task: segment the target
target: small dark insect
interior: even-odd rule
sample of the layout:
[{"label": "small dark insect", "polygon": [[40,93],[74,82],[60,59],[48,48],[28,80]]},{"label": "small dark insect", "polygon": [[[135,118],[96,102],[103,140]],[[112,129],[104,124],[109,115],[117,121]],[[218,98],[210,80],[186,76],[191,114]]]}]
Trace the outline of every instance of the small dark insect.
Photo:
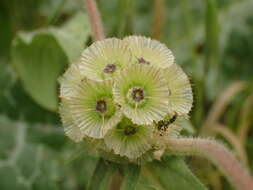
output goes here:
[{"label": "small dark insect", "polygon": [[137,58],[139,63],[142,64],[144,64],[149,65],[150,63],[151,62],[147,61],[142,57],[141,58]]},{"label": "small dark insect", "polygon": [[173,117],[167,122],[164,124],[167,126],[175,122],[177,118],[177,113],[175,113]]},{"label": "small dark insect", "polygon": [[[162,120],[157,123],[158,129],[158,130],[162,131],[166,131],[170,124],[174,123],[176,120],[178,115],[176,114],[178,113],[175,113],[172,118],[167,121],[167,122]],[[162,132],[161,134],[160,132],[160,136],[163,136]]]}]

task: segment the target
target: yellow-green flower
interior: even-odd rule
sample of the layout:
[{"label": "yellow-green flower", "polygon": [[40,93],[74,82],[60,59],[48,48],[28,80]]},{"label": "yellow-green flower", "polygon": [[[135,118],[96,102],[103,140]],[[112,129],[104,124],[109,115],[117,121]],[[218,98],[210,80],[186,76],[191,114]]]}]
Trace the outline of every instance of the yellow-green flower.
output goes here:
[{"label": "yellow-green flower", "polygon": [[75,142],[82,142],[86,144],[90,152],[116,162],[123,162],[130,161],[136,163],[141,163],[152,160],[158,150],[164,150],[168,138],[173,138],[177,137],[183,124],[183,120],[187,117],[193,102],[192,89],[188,78],[181,68],[174,61],[174,57],[171,52],[166,46],[155,40],[149,38],[138,36],[131,36],[122,40],[114,38],[107,39],[93,43],[90,47],[86,48],[82,54],[81,59],[76,63],[71,65],[60,80],[60,95],[61,101],[59,110],[66,135]]},{"label": "yellow-green flower", "polygon": [[[60,80],[60,85],[61,83],[60,90],[60,96],[62,99],[66,99],[74,96],[76,86],[78,86],[83,78],[79,72],[78,68],[76,64],[72,64],[69,69],[65,72],[63,76]],[[76,142],[81,142],[85,136],[77,125],[75,125],[72,116],[73,115],[69,113],[69,106],[66,102],[62,101],[60,105],[59,111],[60,113],[65,133],[70,139]]]},{"label": "yellow-green flower", "polygon": [[173,64],[174,62],[174,57],[171,51],[163,44],[156,40],[153,40],[149,38],[141,36],[130,36],[125,38],[122,40],[128,44],[133,56],[134,62],[140,64],[149,65],[161,68],[166,68]]},{"label": "yellow-green flower", "polygon": [[188,114],[191,109],[193,102],[193,96],[190,82],[187,76],[181,68],[177,64],[173,64],[168,68],[164,70],[165,78],[167,82],[170,91],[169,102],[169,109],[171,114],[178,113],[176,114],[181,115]]},{"label": "yellow-green flower", "polygon": [[150,139],[151,139],[153,129],[152,126],[141,125],[137,125],[133,123],[128,119],[124,118],[121,122],[109,131],[105,137],[105,144],[114,151],[114,153],[119,155],[121,156],[125,156],[131,159],[135,159],[139,157],[150,149],[151,149]]},{"label": "yellow-green flower", "polygon": [[60,79],[59,81],[60,83],[60,97],[66,98],[69,97],[73,96],[73,93],[75,93],[75,89],[78,84],[79,86],[79,84],[84,77],[80,74],[79,69],[77,65],[78,64],[71,64],[70,68],[68,69]]},{"label": "yellow-green flower", "polygon": [[82,141],[85,136],[81,131],[79,127],[76,125],[75,124],[72,117],[72,114],[69,113],[69,108],[67,104],[65,103],[61,103],[59,110],[59,111],[61,115],[61,119],[64,129],[65,134],[72,140],[78,143]]},{"label": "yellow-green flower", "polygon": [[125,68],[116,76],[113,91],[115,99],[115,102],[119,104],[124,114],[129,118],[136,124],[151,124],[155,121],[158,121],[164,118],[168,112],[169,101],[169,91],[168,86],[164,77],[162,70],[151,66],[141,65],[135,64]]},{"label": "yellow-green flower", "polygon": [[106,79],[110,79],[124,66],[131,62],[132,57],[129,49],[126,43],[119,39],[115,38],[109,38],[111,39],[107,39],[100,41],[98,41],[94,43],[83,51],[79,65],[79,67],[81,74],[92,80],[101,81]]},{"label": "yellow-green flower", "polygon": [[83,79],[79,85],[75,86],[72,97],[62,98],[62,102],[68,105],[68,114],[70,114],[74,122],[75,127],[77,126],[84,135],[95,138],[101,138],[105,135],[108,130],[114,126],[120,121],[121,117],[121,113],[116,105],[114,104],[112,94],[112,81],[98,82],[87,79]]}]

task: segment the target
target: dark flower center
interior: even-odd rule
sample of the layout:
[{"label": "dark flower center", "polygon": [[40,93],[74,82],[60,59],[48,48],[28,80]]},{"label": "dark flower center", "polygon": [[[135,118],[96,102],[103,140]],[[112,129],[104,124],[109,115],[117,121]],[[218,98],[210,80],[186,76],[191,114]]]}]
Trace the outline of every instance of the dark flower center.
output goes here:
[{"label": "dark flower center", "polygon": [[107,109],[107,105],[105,101],[106,100],[98,100],[96,104],[96,110],[100,112],[101,113],[105,113]]},{"label": "dark flower center", "polygon": [[133,135],[136,133],[136,128],[132,126],[126,126],[124,130],[124,134],[128,136]]},{"label": "dark flower center", "polygon": [[138,58],[138,62],[141,64],[145,64],[149,65],[150,63],[151,62],[147,61],[142,57],[140,58]]},{"label": "dark flower center", "polygon": [[112,64],[107,64],[103,71],[105,73],[109,73],[107,74],[112,73],[116,71],[116,65]]},{"label": "dark flower center", "polygon": [[132,99],[136,102],[139,102],[144,99],[144,91],[140,88],[137,88],[133,89],[133,90],[131,94]]}]

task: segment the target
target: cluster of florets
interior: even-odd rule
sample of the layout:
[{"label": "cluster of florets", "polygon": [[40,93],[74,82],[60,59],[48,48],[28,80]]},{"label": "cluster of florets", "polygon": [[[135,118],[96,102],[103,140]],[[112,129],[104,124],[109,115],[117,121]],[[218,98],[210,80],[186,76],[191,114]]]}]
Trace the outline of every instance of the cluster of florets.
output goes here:
[{"label": "cluster of florets", "polygon": [[138,36],[132,36],[122,39],[112,38],[99,41],[94,43],[83,51],[80,61],[71,65],[64,75],[61,80],[60,96],[61,100],[60,112],[65,132],[68,137],[76,142],[88,142],[101,154],[121,157],[133,161],[141,158],[142,156],[163,148],[163,143],[169,138],[173,138],[180,127],[180,121],[187,116],[192,106],[193,97],[190,83],[187,76],[175,62],[172,52],[163,44],[155,40],[149,38]]}]

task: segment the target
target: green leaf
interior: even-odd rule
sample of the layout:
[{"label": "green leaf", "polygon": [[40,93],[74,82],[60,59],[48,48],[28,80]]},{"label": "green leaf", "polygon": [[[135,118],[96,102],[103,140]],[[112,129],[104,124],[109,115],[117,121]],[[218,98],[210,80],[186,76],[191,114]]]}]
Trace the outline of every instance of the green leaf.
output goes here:
[{"label": "green leaf", "polygon": [[90,34],[90,29],[87,16],[88,15],[79,13],[80,14],[75,15],[71,20],[62,27],[58,29],[59,28],[50,28],[49,30],[51,33],[57,40],[60,45],[63,49],[67,56],[70,63],[71,63],[77,60],[85,46],[85,42],[86,42]]},{"label": "green leaf", "polygon": [[[53,189],[52,186],[57,183],[52,180],[52,165],[54,156],[41,145],[29,143],[27,141],[28,131],[26,123],[21,121],[15,122],[11,121],[5,117],[0,116],[0,138],[2,139],[10,133],[12,134],[8,139],[4,139],[6,143],[5,142],[5,146],[2,146],[1,152],[5,153],[0,158],[0,189],[6,190],[11,189],[19,189],[17,190],[26,189],[32,189],[31,187],[36,183],[43,178],[47,177],[46,183],[42,184],[44,188],[48,183],[49,187],[45,189]],[[49,167],[46,171],[42,171],[45,166]],[[60,173],[58,169],[54,169],[55,172]]]},{"label": "green leaf", "polygon": [[[87,189],[89,179],[91,179],[97,160],[85,153],[85,147],[80,145],[82,147],[81,151],[84,151],[78,159],[72,161],[71,164],[66,165],[70,155],[77,154],[76,147],[76,143],[62,143],[65,148],[55,150],[46,144],[49,142],[37,141],[32,140],[35,138],[41,138],[46,135],[44,133],[49,133],[55,134],[59,128],[59,132],[58,137],[60,134],[64,137],[62,130],[59,127],[55,128],[51,125],[45,123],[33,125],[29,124],[24,121],[12,121],[0,114],[0,137],[1,141],[0,146],[0,190],[24,190],[30,190],[32,189],[37,190],[56,190],[83,189]],[[35,130],[37,127],[41,128],[39,133],[34,134]],[[109,169],[111,166],[109,163]]]},{"label": "green leaf", "polygon": [[160,186],[161,187],[157,189],[182,190],[207,190],[207,189],[192,173],[182,159],[175,157],[169,157],[167,156],[162,159],[162,161],[155,161],[149,164],[147,164],[147,166],[149,173],[149,178],[151,175],[151,179],[156,181],[157,185],[155,186],[159,187]]},{"label": "green leaf", "polygon": [[59,119],[58,114],[46,110],[41,107],[28,96],[23,89],[21,84],[13,70],[10,64],[0,62],[0,90],[1,88],[0,97],[0,115],[6,116],[12,120],[18,120],[21,118],[29,123],[39,123],[43,122],[44,124],[47,123],[59,124]]},{"label": "green leaf", "polygon": [[110,182],[110,179],[112,175],[116,168],[115,168],[111,162],[107,161],[106,161],[101,158],[98,162],[96,168],[94,172],[88,188],[88,190],[103,190],[107,189]]},{"label": "green leaf", "polygon": [[64,67],[67,63],[67,58],[65,54],[55,39],[51,34],[47,33],[27,34],[21,34],[15,39],[12,51],[12,60],[16,70],[18,72],[25,89],[38,104],[50,110],[55,111],[57,108],[58,103],[57,100],[57,80],[58,76],[62,73]]},{"label": "green leaf", "polygon": [[122,182],[121,190],[132,190],[137,189],[136,186],[138,182],[141,168],[140,167],[140,166],[132,164],[127,165],[124,169],[123,174],[124,172],[123,184]]},{"label": "green leaf", "polygon": [[0,186],[1,190],[28,190],[28,188],[23,184],[19,182],[18,177],[16,174],[15,168],[14,168],[10,166],[5,166],[0,168]]},{"label": "green leaf", "polygon": [[12,50],[12,62],[21,79],[25,89],[36,102],[43,107],[52,111],[56,111],[58,106],[57,91],[57,80],[59,76],[63,71],[64,67],[69,63],[76,60],[83,48],[89,33],[86,16],[82,14],[77,14],[74,18],[61,28],[51,28],[28,33],[20,32],[13,41]]}]

